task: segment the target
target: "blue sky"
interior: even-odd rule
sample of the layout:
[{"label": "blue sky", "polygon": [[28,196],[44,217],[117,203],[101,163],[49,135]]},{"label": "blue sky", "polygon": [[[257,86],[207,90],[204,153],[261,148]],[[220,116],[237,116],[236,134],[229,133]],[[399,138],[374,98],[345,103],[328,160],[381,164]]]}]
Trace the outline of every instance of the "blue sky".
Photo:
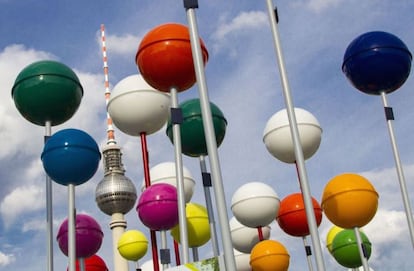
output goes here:
[{"label": "blue sky", "polygon": [[[0,0],[0,82],[5,96],[0,102],[0,134],[3,140],[0,158],[0,270],[45,270],[46,264],[44,182],[45,178],[40,159],[43,143],[44,128],[27,122],[19,114],[10,95],[15,78],[24,67],[37,60],[54,59],[72,67],[79,77],[85,92],[80,108],[73,118],[62,125],[53,127],[53,132],[69,127],[81,129],[92,135],[101,147],[106,141],[104,82],[99,26],[105,23],[106,31],[110,81],[112,86],[127,76],[138,72],[135,62],[136,50],[143,36],[154,27],[167,22],[187,23],[186,14],[181,1],[55,1],[20,1]],[[358,173],[369,179],[380,194],[379,207],[375,218],[363,229],[374,247],[369,264],[373,270],[413,270],[414,264],[411,245],[380,97],[366,95],[353,88],[341,71],[342,59],[346,48],[353,39],[365,32],[379,30],[390,32],[402,39],[412,52],[414,41],[412,33],[414,3],[410,1],[305,0],[273,1],[278,6],[280,19],[279,30],[294,104],[311,112],[319,121],[323,130],[321,146],[315,155],[305,162],[312,195],[320,201],[326,183],[336,175],[346,172]],[[229,214],[231,197],[238,187],[248,182],[259,181],[271,185],[281,198],[299,191],[295,166],[278,161],[268,153],[262,141],[263,130],[269,118],[284,107],[284,103],[265,1],[211,1],[199,1],[200,8],[196,10],[199,32],[209,51],[209,60],[206,66],[206,77],[210,98],[223,112],[228,122],[226,136],[219,152]],[[407,182],[409,193],[413,195],[414,157],[412,142],[414,112],[412,108],[414,82],[411,75],[399,90],[387,96],[395,114],[394,127]],[[76,203],[78,211],[90,214],[98,220],[105,233],[104,243],[98,253],[112,269],[112,238],[108,225],[110,218],[98,210],[95,201],[95,187],[103,177],[102,165],[90,181],[76,188]],[[116,129],[116,139],[123,149],[126,174],[139,188],[143,179],[140,138],[129,137]],[[290,270],[299,271],[308,268],[301,239],[285,235],[274,222],[271,226],[271,238],[283,243],[291,254]],[[163,130],[148,137],[151,166],[174,159],[173,148]],[[67,188],[55,184],[54,189],[54,217],[55,233],[67,214]],[[197,181],[193,202],[204,203],[197,159],[184,157],[184,165],[190,170]],[[327,270],[346,270],[336,263],[324,247],[325,235],[332,225],[325,216],[319,229]],[[127,216],[128,229],[139,229],[148,234],[133,209]],[[55,245],[55,270],[66,270],[67,259]],[[199,96],[196,86],[178,95],[180,102]],[[211,245],[207,244],[200,249],[201,258],[211,256]]]}]

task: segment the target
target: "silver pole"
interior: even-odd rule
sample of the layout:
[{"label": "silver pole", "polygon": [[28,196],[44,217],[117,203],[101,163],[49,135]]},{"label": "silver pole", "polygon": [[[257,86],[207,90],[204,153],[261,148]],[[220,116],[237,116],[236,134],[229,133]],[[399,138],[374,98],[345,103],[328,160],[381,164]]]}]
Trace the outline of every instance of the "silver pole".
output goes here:
[{"label": "silver pole", "polygon": [[[399,153],[396,142],[393,126],[392,119],[387,118],[388,130],[393,151],[396,168],[403,202],[405,209],[408,225],[412,244],[414,247],[414,224],[411,207],[410,202],[408,195],[405,179]],[[381,92],[381,97],[383,102],[384,108],[389,108],[385,92]]]},{"label": "silver pole", "polygon": [[85,260],[84,258],[80,258],[78,261],[80,266],[80,271],[86,271]]},{"label": "silver pole", "polygon": [[214,129],[205,76],[204,67],[195,12],[194,8],[189,8],[186,10],[189,27],[191,45],[196,76],[198,84],[202,117],[208,154],[210,161],[214,193],[215,193],[218,214],[224,253],[224,258],[226,269],[228,271],[235,271],[236,267],[229,223],[229,220],[227,212],[225,196],[220,165],[218,156],[216,139]]},{"label": "silver pole", "polygon": [[[206,186],[204,186],[204,193],[206,202],[206,206],[209,220],[210,228],[210,232],[214,256],[219,256],[219,250],[217,237],[217,233],[215,223],[214,213],[213,211],[211,195],[210,191],[210,187]],[[201,171],[203,175],[204,174],[207,173],[207,169],[205,160],[203,155],[199,157]]]},{"label": "silver pole", "polygon": [[[173,124],[173,139],[175,154],[175,166],[177,182],[178,204],[179,221],[180,243],[181,244],[183,261],[184,264],[189,262],[189,252],[188,235],[186,213],[186,206],[184,194],[184,184],[183,169],[182,154],[181,133],[179,124]],[[177,91],[176,87],[170,89],[171,99],[171,108],[179,108],[178,102]]]},{"label": "silver pole", "polygon": [[[166,232],[167,231],[164,230],[160,231],[161,239],[161,249],[167,249],[167,239]],[[162,265],[162,270],[165,270],[169,268],[168,264],[164,263]]]},{"label": "silver pole", "polygon": [[267,0],[268,13],[269,15],[274,41],[276,55],[278,60],[278,64],[282,85],[290,128],[293,142],[296,161],[298,168],[299,179],[303,196],[307,220],[314,249],[317,267],[319,271],[325,270],[324,262],[321,248],[321,244],[318,232],[311,196],[306,169],[305,166],[302,147],[300,141],[296,118],[294,110],[293,101],[291,97],[289,85],[285,68],[278,30],[275,12],[273,6],[272,0]]},{"label": "silver pole", "polygon": [[361,235],[357,226],[356,228],[355,226],[354,230],[356,238],[358,249],[362,264],[364,271],[369,271],[369,267],[368,264],[367,259],[365,256],[363,249],[363,245]]},{"label": "silver pole", "polygon": [[76,271],[76,222],[75,199],[75,185],[73,184],[68,184],[68,247],[69,267],[69,271]]},{"label": "silver pole", "polygon": [[[47,231],[46,230],[47,236],[47,270],[49,271],[53,271],[53,222],[52,201],[53,201],[52,196],[52,180],[48,175],[46,172],[46,217],[47,227],[46,225]],[[47,139],[51,136],[51,123],[50,121],[46,121],[45,126],[45,144]]]},{"label": "silver pole", "polygon": [[310,251],[309,252],[308,249],[310,250],[310,247],[308,245],[307,241],[306,236],[304,236],[302,237],[304,246],[306,253],[307,260],[309,271],[313,271],[313,269],[311,257]]}]

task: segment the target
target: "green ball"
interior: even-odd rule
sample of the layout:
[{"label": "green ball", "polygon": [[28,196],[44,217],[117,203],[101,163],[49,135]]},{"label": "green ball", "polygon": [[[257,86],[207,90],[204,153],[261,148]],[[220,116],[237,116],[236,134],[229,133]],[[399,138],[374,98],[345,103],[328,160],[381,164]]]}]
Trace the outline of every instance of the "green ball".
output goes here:
[{"label": "green ball", "polygon": [[63,64],[55,61],[47,60],[32,63],[24,68],[18,75],[12,89],[12,97],[16,107],[22,116],[29,121],[37,125],[44,126],[49,121],[52,126],[58,125],[70,119],[77,110],[80,104],[83,94],[83,89],[76,74],[70,68]]},{"label": "green ball", "polygon": [[[180,104],[180,108],[182,109],[183,121],[180,125],[182,153],[188,156],[197,157],[208,154],[203,123],[200,103],[199,99],[191,99]],[[227,122],[221,110],[214,104],[210,101],[210,106],[212,115],[213,123],[217,146],[220,146],[224,138],[227,124]],[[172,121],[170,116],[168,121],[166,133],[172,143],[173,141]]]},{"label": "green ball", "polygon": [[[361,266],[362,264],[361,258],[359,253],[358,246],[354,230],[347,229],[341,231],[337,234],[333,240],[332,245],[332,254],[338,263],[343,266],[349,268],[356,268]],[[360,231],[361,238],[363,243],[366,250],[366,256],[368,260],[371,255],[371,244],[366,235]]]}]

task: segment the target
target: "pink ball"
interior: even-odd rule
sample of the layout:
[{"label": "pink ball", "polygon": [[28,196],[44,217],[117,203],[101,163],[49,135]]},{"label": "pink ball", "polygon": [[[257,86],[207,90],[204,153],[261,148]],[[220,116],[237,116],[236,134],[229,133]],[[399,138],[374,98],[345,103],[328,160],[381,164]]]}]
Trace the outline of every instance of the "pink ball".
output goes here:
[{"label": "pink ball", "polygon": [[[102,242],[103,237],[103,233],[100,226],[95,219],[88,215],[84,214],[76,214],[76,228],[75,232],[76,238],[76,258],[86,258],[90,257],[96,253],[100,249]],[[61,225],[58,232],[57,237],[58,244],[62,252],[68,257],[68,219],[66,219]]]},{"label": "pink ball", "polygon": [[144,225],[152,230],[169,230],[178,224],[178,211],[177,192],[175,187],[169,184],[163,183],[155,184],[149,186],[141,195],[136,209],[140,219]]}]

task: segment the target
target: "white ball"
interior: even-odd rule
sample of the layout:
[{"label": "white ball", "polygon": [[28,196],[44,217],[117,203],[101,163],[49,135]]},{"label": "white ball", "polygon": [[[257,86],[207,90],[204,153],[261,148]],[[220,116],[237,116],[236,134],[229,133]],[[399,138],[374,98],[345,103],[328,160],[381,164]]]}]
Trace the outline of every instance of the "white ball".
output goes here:
[{"label": "white ball", "polygon": [[[296,159],[294,151],[294,147],[286,108],[274,114],[268,121],[265,127],[263,135],[263,140],[268,151],[276,158],[287,163],[295,163]],[[320,145],[322,130],[318,121],[310,112],[300,108],[295,108],[294,110],[299,133],[300,143],[302,147],[303,154],[305,159],[310,158],[318,149]]]},{"label": "white ball", "polygon": [[255,228],[261,226],[267,226],[276,218],[280,205],[280,200],[273,188],[266,184],[259,182],[251,182],[241,186],[241,187],[237,189],[232,198],[231,210],[239,222],[248,227]]},{"label": "white ball", "polygon": [[250,254],[243,253],[239,251],[235,250],[234,249],[234,254],[236,266],[237,271],[250,271],[252,270],[250,264]]},{"label": "white ball", "polygon": [[150,86],[142,77],[143,76],[137,74],[129,76],[120,81],[113,89],[107,107],[108,112],[115,126],[125,133],[132,136],[140,136],[141,133],[145,133],[148,135],[156,132],[162,128],[167,121],[171,102],[169,94],[158,91]]},{"label": "white ball", "polygon": [[[165,162],[156,165],[150,169],[150,176],[151,184],[162,183],[166,183],[177,187],[177,182],[176,171],[174,162]],[[190,202],[194,192],[195,181],[190,171],[185,167],[183,167],[184,195],[186,203]],[[145,191],[145,179],[144,179],[141,187],[141,191]]]},{"label": "white ball", "polygon": [[[247,227],[240,223],[236,218],[237,217],[232,217],[229,222],[230,226],[231,236],[232,242],[234,249],[244,253],[250,253],[253,247],[259,242],[260,242],[258,228]],[[265,226],[261,228],[264,241],[270,238],[270,226]]]}]

